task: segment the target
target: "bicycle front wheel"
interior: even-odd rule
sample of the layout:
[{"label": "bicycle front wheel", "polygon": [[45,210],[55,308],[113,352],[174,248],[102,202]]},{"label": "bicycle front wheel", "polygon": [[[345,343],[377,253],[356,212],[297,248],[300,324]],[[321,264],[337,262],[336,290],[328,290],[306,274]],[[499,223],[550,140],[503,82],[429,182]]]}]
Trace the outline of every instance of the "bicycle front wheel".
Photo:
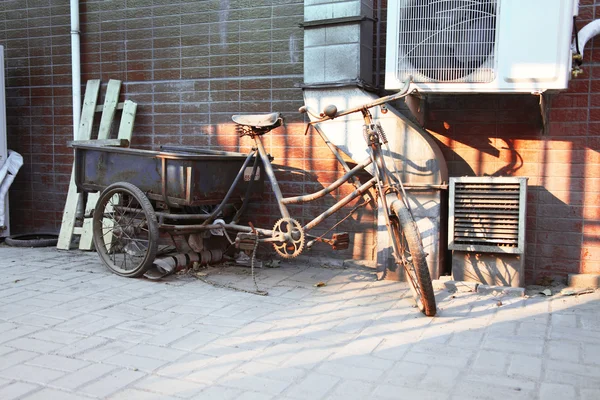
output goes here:
[{"label": "bicycle front wheel", "polygon": [[400,199],[394,201],[391,205],[394,215],[390,215],[391,231],[396,263],[404,268],[407,279],[411,286],[418,307],[426,316],[434,316],[436,313],[436,304],[434,292],[428,267],[427,266],[426,257],[415,222],[411,213]]}]

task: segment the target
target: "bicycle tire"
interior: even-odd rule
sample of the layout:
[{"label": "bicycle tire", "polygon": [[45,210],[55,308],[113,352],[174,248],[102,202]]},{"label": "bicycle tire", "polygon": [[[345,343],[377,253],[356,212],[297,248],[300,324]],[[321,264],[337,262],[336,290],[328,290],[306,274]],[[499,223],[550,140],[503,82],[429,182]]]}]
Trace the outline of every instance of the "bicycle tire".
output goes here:
[{"label": "bicycle tire", "polygon": [[395,215],[391,216],[392,239],[396,241],[397,248],[401,249],[407,247],[410,255],[410,259],[399,254],[395,257],[399,266],[403,266],[407,275],[407,279],[413,290],[417,304],[421,311],[427,316],[435,316],[437,311],[435,296],[425,254],[417,227],[412,215],[401,200],[397,199],[392,203],[391,208]]},{"label": "bicycle tire", "polygon": [[58,235],[51,233],[29,233],[27,234],[22,234],[12,235],[5,238],[5,243],[12,247],[45,247],[56,246],[58,239]]},{"label": "bicycle tire", "polygon": [[[117,182],[107,187],[101,194],[93,213],[93,239],[96,250],[104,264],[115,274],[125,277],[141,277],[152,265],[157,254],[159,233],[156,215],[151,203],[144,193],[136,186],[127,182]],[[111,203],[116,197],[118,203],[125,197],[131,201],[126,207],[137,204],[139,211],[133,216],[123,214],[114,218],[113,207],[119,205]],[[114,246],[122,250],[124,265],[118,263]],[[146,238],[140,239],[136,236],[141,230],[146,231]],[[138,218],[145,223],[144,228],[140,228],[141,223],[136,226],[132,226]],[[106,231],[111,231],[111,243],[106,243]],[[131,261],[132,269],[127,269],[127,255]],[[115,232],[127,232],[120,237],[115,238]],[[133,243],[137,245],[135,249],[126,248]],[[131,225],[125,226],[121,225],[122,221]],[[109,222],[108,226],[104,225],[105,219]],[[138,242],[146,242],[140,246]],[[118,229],[113,227],[118,225]]]}]

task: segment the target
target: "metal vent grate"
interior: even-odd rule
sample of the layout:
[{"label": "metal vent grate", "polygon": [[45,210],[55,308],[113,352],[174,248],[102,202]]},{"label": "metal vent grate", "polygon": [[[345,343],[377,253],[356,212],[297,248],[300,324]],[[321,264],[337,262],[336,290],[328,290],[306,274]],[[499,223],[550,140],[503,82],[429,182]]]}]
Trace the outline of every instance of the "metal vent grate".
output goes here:
[{"label": "metal vent grate", "polygon": [[399,9],[400,20],[399,25],[398,80],[403,81],[411,75],[416,83],[442,82],[475,83],[490,83],[495,79],[494,60],[496,37],[496,25],[498,10],[497,0],[400,0]]},{"label": "metal vent grate", "polygon": [[484,178],[450,178],[450,196],[449,249],[454,250],[489,252],[522,253],[524,248],[526,192],[527,178],[499,178],[488,177]]}]

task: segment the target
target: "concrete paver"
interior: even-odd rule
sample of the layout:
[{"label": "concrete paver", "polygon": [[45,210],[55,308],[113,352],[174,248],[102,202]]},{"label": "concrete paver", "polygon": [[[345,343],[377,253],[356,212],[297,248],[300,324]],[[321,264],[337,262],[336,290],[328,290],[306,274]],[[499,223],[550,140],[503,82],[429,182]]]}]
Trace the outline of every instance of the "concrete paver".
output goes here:
[{"label": "concrete paver", "polygon": [[[174,276],[160,282],[116,277],[104,268],[95,253],[59,252],[53,249],[23,249],[0,246],[0,399],[243,399],[247,400],[428,398],[435,399],[597,399],[600,393],[600,292],[577,297],[523,298],[503,297],[501,306],[492,294],[437,292],[439,316],[427,319],[415,310],[406,284],[377,281],[371,271],[283,262],[281,268],[258,270],[257,285],[270,293],[265,297],[209,285],[188,275]],[[211,269],[208,278],[218,284],[254,290],[248,268]],[[327,283],[326,287],[314,287],[319,280]]]}]

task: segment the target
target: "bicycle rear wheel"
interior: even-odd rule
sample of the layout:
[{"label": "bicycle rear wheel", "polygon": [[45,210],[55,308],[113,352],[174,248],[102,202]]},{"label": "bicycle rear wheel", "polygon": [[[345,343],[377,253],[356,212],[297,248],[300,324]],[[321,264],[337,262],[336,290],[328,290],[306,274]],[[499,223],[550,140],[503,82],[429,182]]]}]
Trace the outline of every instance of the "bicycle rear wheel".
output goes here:
[{"label": "bicycle rear wheel", "polygon": [[415,222],[410,212],[401,200],[395,200],[391,205],[394,215],[390,216],[391,229],[394,246],[395,259],[397,264],[404,267],[408,281],[412,288],[417,305],[422,312],[428,316],[434,316],[436,313],[436,304],[434,292],[428,267],[426,261],[426,257]]}]

